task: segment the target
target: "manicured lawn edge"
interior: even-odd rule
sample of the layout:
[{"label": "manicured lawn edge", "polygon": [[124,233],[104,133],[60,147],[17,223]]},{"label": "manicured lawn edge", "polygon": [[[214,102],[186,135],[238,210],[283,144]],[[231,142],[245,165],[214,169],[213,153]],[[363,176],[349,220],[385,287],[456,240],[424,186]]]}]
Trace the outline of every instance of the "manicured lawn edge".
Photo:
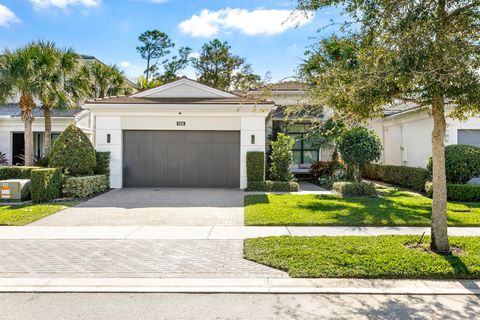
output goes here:
[{"label": "manicured lawn edge", "polygon": [[420,248],[414,249],[406,247],[405,244],[416,244],[419,240],[419,236],[377,236],[319,237],[272,237],[248,239],[244,241],[244,257],[249,260],[288,272],[291,277],[312,278],[370,278],[393,279],[480,279],[480,237],[450,237],[451,245],[461,249],[461,254],[446,256],[435,254],[427,251],[430,238],[425,236]]},{"label": "manicured lawn edge", "polygon": [[80,202],[59,202],[57,203],[36,204],[16,205],[4,205],[0,206],[0,226],[23,226],[58,212],[70,207],[77,205]]},{"label": "manicured lawn edge", "polygon": [[[245,195],[245,225],[250,226],[372,226],[378,227],[383,226],[416,226],[423,227],[430,226],[431,220],[431,199],[409,191],[393,188],[382,188],[382,196],[378,198],[360,197],[344,197],[337,195],[309,195],[285,194]],[[480,227],[480,203],[448,202],[448,225],[458,227]]]}]

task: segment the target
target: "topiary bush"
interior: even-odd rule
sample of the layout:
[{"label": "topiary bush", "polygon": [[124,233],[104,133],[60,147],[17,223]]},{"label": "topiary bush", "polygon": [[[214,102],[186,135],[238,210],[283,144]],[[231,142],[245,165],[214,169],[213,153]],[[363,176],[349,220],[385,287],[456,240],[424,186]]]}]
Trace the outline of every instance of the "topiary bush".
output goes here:
[{"label": "topiary bush", "polygon": [[364,128],[360,127],[358,128],[354,128],[344,133],[338,140],[338,148],[344,161],[353,168],[353,179],[358,182],[361,181],[361,167],[368,164],[379,160],[381,156],[382,145],[380,139],[375,132]]},{"label": "topiary bush", "polygon": [[[447,182],[455,184],[464,184],[474,177],[480,176],[480,148],[467,145],[449,145],[445,147],[445,161]],[[432,173],[432,159],[430,157],[427,163],[427,169]]]},{"label": "topiary bush", "polygon": [[369,182],[349,182],[344,181],[338,182],[333,183],[333,190],[343,195],[352,196],[377,197],[378,193],[374,184]]},{"label": "topiary bush", "polygon": [[[451,201],[474,202],[480,202],[480,185],[468,184],[447,184],[447,199]],[[429,197],[433,197],[433,186],[432,182],[427,182],[425,185],[425,191]]]},{"label": "topiary bush", "polygon": [[425,183],[431,179],[431,174],[429,170],[423,168],[419,168],[403,166],[384,165],[376,164],[369,164],[362,167],[362,177],[369,179],[379,181],[414,190],[420,192],[424,191]]},{"label": "topiary bush", "polygon": [[61,196],[62,182],[62,170],[58,168],[46,168],[44,169],[37,169],[32,171],[30,176],[31,182],[30,186],[32,202],[37,203],[47,202],[57,198]]},{"label": "topiary bush", "polygon": [[96,155],[92,144],[88,138],[82,130],[71,124],[66,129],[55,141],[49,155],[49,166],[54,167],[62,168],[66,174],[76,176],[93,174],[96,167]]},{"label": "topiary bush", "polygon": [[39,169],[39,167],[35,167],[31,166],[32,167],[18,166],[1,166],[0,169],[0,180],[17,179],[30,179],[31,173],[34,170]]},{"label": "topiary bush", "polygon": [[264,152],[251,151],[253,152],[247,152],[246,167],[247,165],[247,181],[264,181],[265,177],[265,156]]},{"label": "topiary bush", "polygon": [[272,181],[269,180],[265,181],[249,181],[247,187],[247,191],[258,191],[267,192],[271,191],[280,192],[295,192],[299,191],[299,185],[297,182],[277,181]]},{"label": "topiary bush", "polygon": [[62,188],[63,194],[69,197],[78,198],[86,198],[104,191],[108,190],[108,181],[106,175],[92,175],[94,176],[73,177],[67,178]]},{"label": "topiary bush", "polygon": [[272,180],[277,181],[290,181],[294,178],[290,168],[293,162],[292,148],[294,143],[294,139],[282,133],[278,133],[277,140],[272,142],[272,150],[270,158],[271,167],[270,168],[270,176]]}]

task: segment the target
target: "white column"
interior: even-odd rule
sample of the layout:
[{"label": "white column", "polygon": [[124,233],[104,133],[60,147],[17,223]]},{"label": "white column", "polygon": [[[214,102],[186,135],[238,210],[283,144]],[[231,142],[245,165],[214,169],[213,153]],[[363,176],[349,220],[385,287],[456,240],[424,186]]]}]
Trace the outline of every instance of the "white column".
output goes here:
[{"label": "white column", "polygon": [[[122,188],[122,153],[123,151],[122,146],[123,142],[122,140],[121,117],[117,116],[96,116],[95,131],[95,147],[97,151],[109,151],[111,156],[110,165],[110,182],[111,188]],[[110,135],[110,141],[108,141],[108,135]]]},{"label": "white column", "polygon": [[[241,139],[240,143],[241,147],[240,178],[240,187],[243,189],[247,187],[246,157],[248,151],[260,151],[265,152],[266,133],[265,132],[265,118],[262,116],[258,116],[256,117],[241,117]],[[252,136],[254,136],[254,141],[252,141]]]}]

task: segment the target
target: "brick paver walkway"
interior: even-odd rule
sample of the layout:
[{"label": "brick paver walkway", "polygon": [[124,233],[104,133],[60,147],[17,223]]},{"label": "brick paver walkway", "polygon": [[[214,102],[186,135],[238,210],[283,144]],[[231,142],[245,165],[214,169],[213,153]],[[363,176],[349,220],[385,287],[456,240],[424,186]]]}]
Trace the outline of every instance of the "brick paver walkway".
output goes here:
[{"label": "brick paver walkway", "polygon": [[100,278],[178,278],[270,278],[287,277],[286,273],[243,259],[243,240],[238,240],[0,240],[0,277],[22,277],[89,278],[93,277]]}]

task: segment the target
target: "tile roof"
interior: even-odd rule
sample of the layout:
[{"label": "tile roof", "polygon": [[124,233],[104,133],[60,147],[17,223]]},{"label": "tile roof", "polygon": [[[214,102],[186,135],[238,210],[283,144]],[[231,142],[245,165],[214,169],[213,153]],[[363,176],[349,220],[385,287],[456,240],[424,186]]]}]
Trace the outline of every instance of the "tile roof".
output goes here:
[{"label": "tile roof", "polygon": [[[17,103],[11,103],[9,104],[0,104],[0,117],[9,117],[13,118],[20,117],[20,111],[19,107]],[[79,113],[83,111],[80,107],[76,109],[67,110],[53,110],[52,117],[75,117]],[[41,108],[38,107],[34,109],[34,117],[43,117],[43,112]]]},{"label": "tile roof", "polygon": [[86,101],[87,104],[208,104],[220,104],[218,105],[227,104],[273,104],[274,102],[270,101],[247,98],[242,97],[222,98],[156,98],[140,97],[118,96],[113,97],[109,97],[90,100]]}]

